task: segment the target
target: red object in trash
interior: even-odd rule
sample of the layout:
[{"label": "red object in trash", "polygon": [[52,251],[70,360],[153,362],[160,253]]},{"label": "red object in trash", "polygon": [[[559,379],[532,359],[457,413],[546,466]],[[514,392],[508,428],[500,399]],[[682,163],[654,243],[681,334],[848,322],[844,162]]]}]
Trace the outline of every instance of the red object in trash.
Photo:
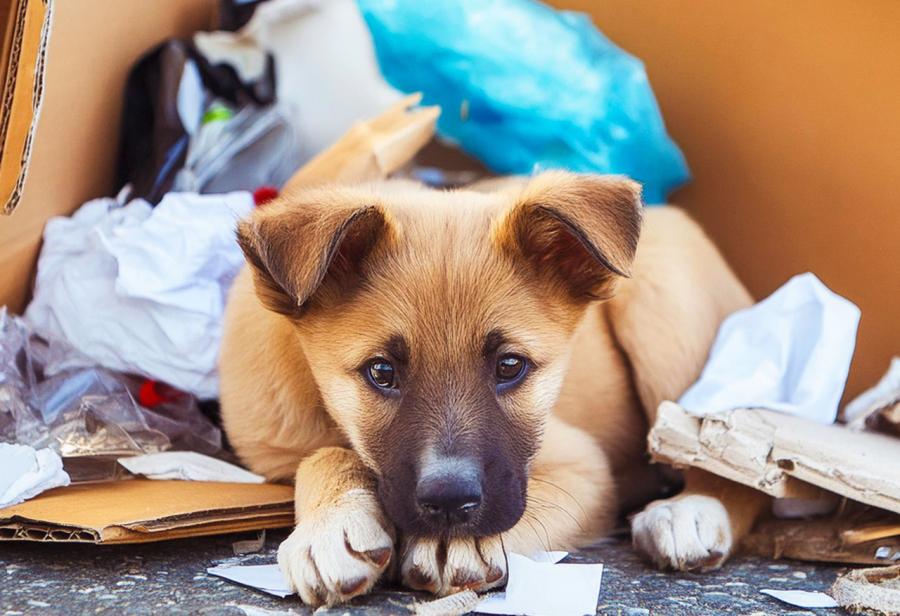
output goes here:
[{"label": "red object in trash", "polygon": [[144,379],[139,388],[138,393],[138,403],[145,408],[154,408],[164,403],[173,401],[177,397],[178,391],[155,380],[151,379]]},{"label": "red object in trash", "polygon": [[261,206],[277,197],[279,193],[278,188],[271,186],[261,186],[254,191],[253,194],[254,202],[257,207]]}]

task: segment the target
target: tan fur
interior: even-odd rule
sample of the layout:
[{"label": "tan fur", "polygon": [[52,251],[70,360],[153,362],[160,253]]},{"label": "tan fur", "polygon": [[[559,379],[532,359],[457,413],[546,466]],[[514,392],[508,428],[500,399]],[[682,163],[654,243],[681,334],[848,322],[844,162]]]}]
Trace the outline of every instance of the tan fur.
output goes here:
[{"label": "tan fur", "polygon": [[[221,403],[226,430],[240,457],[252,469],[274,480],[296,479],[298,526],[278,555],[283,569],[306,603],[335,603],[368,590],[388,566],[381,549],[394,549],[391,559],[405,585],[441,593],[500,585],[505,574],[504,549],[522,552],[575,547],[609,531],[622,502],[631,502],[633,485],[646,484],[645,435],[660,400],[676,398],[699,375],[718,325],[727,314],[750,303],[748,295],[700,229],[682,211],[669,207],[647,210],[635,254],[636,227],[628,227],[637,186],[625,180],[552,173],[528,182],[514,180],[474,191],[435,192],[405,183],[312,190],[267,207],[242,226],[241,239],[252,265],[238,276],[230,295],[221,354]],[[504,413],[541,443],[529,466],[527,505],[517,525],[498,536],[446,540],[405,536],[394,546],[395,531],[380,509],[373,485],[381,472],[372,441],[396,417],[396,408],[363,385],[355,370],[394,329],[405,334],[422,362],[457,369],[480,353],[475,341],[491,326],[500,326],[534,354],[541,367],[500,402]],[[692,476],[687,491],[699,498],[653,505],[636,519],[635,544],[661,565],[685,568],[720,564],[751,523],[762,503],[731,485]],[[675,554],[676,536],[696,519],[717,519],[729,532],[713,532],[687,554]],[[454,411],[474,405],[462,371],[441,390]],[[447,417],[434,409],[433,422],[453,421],[462,436],[477,429],[479,418],[461,412]],[[421,438],[440,426],[422,426]],[[357,543],[337,540],[360,535]]]}]

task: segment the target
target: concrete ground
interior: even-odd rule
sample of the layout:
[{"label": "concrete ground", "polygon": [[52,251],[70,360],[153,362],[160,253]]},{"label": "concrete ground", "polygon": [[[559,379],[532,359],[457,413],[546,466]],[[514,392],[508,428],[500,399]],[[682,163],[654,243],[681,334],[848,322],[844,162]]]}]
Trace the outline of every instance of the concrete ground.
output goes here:
[{"label": "concrete ground", "polygon": [[[268,614],[311,614],[296,597],[279,599],[206,574],[206,567],[226,563],[261,564],[274,562],[277,545],[286,535],[286,531],[269,532],[262,552],[237,558],[233,555],[232,542],[252,537],[248,534],[183,540],[154,544],[103,547],[71,544],[0,543],[0,612],[10,615],[19,614],[210,614],[261,616]],[[647,567],[631,550],[627,538],[614,538],[601,545],[569,557],[568,562],[602,562],[605,566],[596,614],[611,615],[717,615],[721,614],[806,616],[843,614],[837,609],[813,611],[790,607],[760,593],[761,588],[827,590],[841,568],[784,561],[778,562],[752,557],[737,557],[719,571],[700,574],[664,574]],[[316,614],[410,614],[405,605],[428,598],[424,595],[383,588],[344,607],[320,611]]]}]

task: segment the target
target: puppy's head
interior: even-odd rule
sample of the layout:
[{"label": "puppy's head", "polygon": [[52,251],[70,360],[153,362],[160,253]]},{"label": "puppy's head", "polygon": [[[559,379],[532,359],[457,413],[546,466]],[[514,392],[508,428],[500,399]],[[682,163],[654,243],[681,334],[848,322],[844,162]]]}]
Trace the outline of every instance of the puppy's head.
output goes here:
[{"label": "puppy's head", "polygon": [[433,191],[402,183],[387,183],[364,188],[313,190],[268,206],[239,227],[239,241],[254,271],[257,294],[265,306],[291,320],[327,411],[379,480],[379,495],[389,516],[402,530],[414,534],[491,535],[511,528],[524,512],[529,467],[540,446],[543,424],[555,403],[566,370],[570,338],[588,303],[611,295],[617,278],[628,274],[640,230],[640,190],[635,183],[616,177],[580,176],[556,172],[540,175],[523,185],[493,193]]}]

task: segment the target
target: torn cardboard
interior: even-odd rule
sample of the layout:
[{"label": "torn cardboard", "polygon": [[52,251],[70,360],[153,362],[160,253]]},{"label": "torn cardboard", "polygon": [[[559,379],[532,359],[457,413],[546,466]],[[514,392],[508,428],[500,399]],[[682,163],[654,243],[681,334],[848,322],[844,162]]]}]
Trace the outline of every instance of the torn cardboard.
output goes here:
[{"label": "torn cardboard", "polygon": [[30,158],[34,132],[42,103],[47,50],[53,3],[39,0],[13,0],[9,9],[7,28],[2,55],[2,103],[0,107],[0,204],[0,213],[10,214],[20,201]]},{"label": "torn cardboard", "polygon": [[746,552],[773,559],[788,558],[799,560],[870,565],[886,564],[900,560],[900,516],[886,511],[861,506],[856,510],[840,515],[798,520],[767,519],[758,523],[753,530],[742,542],[742,549]]},{"label": "torn cardboard", "polygon": [[294,522],[293,501],[293,488],[288,485],[204,482],[132,480],[73,486],[51,490],[30,501],[0,510],[0,539],[51,542],[69,542],[107,544],[151,542],[177,538],[291,526]]},{"label": "torn cardboard", "polygon": [[854,570],[838,577],[831,589],[831,594],[840,606],[853,613],[895,615],[900,613],[900,565],[895,566]]},{"label": "torn cardboard", "polygon": [[823,425],[801,418],[760,409],[744,409],[703,417],[695,417],[673,402],[663,402],[659,408],[656,421],[648,436],[648,445],[652,458],[679,467],[696,467],[778,497],[794,496],[807,490],[797,481],[815,486],[856,501],[898,513],[900,507],[900,440],[880,434],[854,432],[839,425]]}]

